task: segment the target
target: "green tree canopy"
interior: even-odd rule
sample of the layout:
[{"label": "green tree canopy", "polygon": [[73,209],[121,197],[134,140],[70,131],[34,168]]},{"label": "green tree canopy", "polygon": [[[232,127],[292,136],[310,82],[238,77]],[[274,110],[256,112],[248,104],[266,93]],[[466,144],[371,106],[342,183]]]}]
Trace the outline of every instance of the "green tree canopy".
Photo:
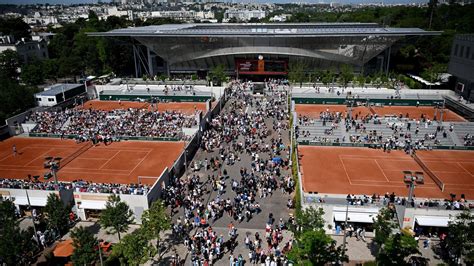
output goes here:
[{"label": "green tree canopy", "polygon": [[311,206],[304,209],[297,215],[296,216],[296,220],[297,224],[300,229],[299,231],[313,231],[321,229],[323,229],[325,223],[323,218],[324,212],[325,211],[321,208],[315,208]]},{"label": "green tree canopy", "polygon": [[60,233],[64,233],[68,230],[69,216],[69,210],[63,203],[59,197],[54,193],[50,193],[48,196],[46,205],[44,209],[46,216],[46,221],[49,227],[55,229]]},{"label": "green tree canopy", "polygon": [[354,75],[352,66],[348,65],[342,65],[339,76],[339,81],[342,87],[343,85],[344,89],[348,84],[350,82],[354,79]]},{"label": "green tree canopy", "polygon": [[152,257],[156,254],[156,249],[150,244],[150,240],[147,232],[142,229],[138,229],[131,233],[127,235],[123,238],[121,242],[114,246],[112,250],[112,254],[110,260],[114,260],[118,258],[122,265],[139,265],[144,263],[148,261]]},{"label": "green tree canopy", "polygon": [[97,260],[99,256],[98,247],[99,244],[97,238],[90,232],[85,228],[81,226],[81,227],[76,228],[71,231],[71,237],[73,241],[73,245],[74,249],[72,256],[72,262],[76,265],[89,265],[93,264]]},{"label": "green tree canopy", "polygon": [[342,246],[337,246],[336,241],[329,236],[325,234],[324,230],[319,229],[315,231],[307,231],[297,238],[296,243],[288,254],[289,259],[295,262],[295,265],[324,265],[339,262],[348,262],[348,257],[346,256]]},{"label": "green tree canopy", "polygon": [[297,61],[291,62],[289,66],[288,73],[288,78],[291,82],[298,83],[300,83],[299,84],[301,88],[302,84],[305,80],[306,65],[302,62],[302,61],[298,60]]},{"label": "green tree canopy", "polygon": [[15,214],[15,205],[9,200],[0,201],[0,260],[8,265],[17,265],[28,264],[28,262],[32,257],[34,249],[32,238],[35,233],[31,230],[20,230],[19,223]]},{"label": "green tree canopy", "polygon": [[375,234],[374,241],[378,246],[379,250],[385,242],[393,232],[397,225],[393,219],[394,215],[393,210],[390,209],[386,207],[381,209],[380,210],[377,216],[374,220],[373,226]]},{"label": "green tree canopy", "polygon": [[142,226],[144,231],[147,235],[153,239],[156,239],[157,242],[156,247],[158,251],[160,248],[160,234],[165,230],[169,229],[171,226],[171,219],[166,212],[166,208],[161,201],[156,201],[152,203],[150,208],[143,213],[142,218]]},{"label": "green tree canopy", "polygon": [[133,213],[130,209],[128,205],[120,199],[119,195],[111,194],[108,199],[105,210],[102,211],[100,218],[100,224],[106,228],[110,228],[110,233],[117,233],[119,240],[121,239],[120,233],[126,232],[128,230],[129,226],[134,220]]},{"label": "green tree canopy", "polygon": [[448,252],[453,255],[455,259],[454,263],[459,264],[463,264],[462,258],[465,264],[470,265],[474,264],[474,215],[468,210],[467,210],[457,215],[455,220],[448,223],[448,232],[445,241]]},{"label": "green tree canopy", "polygon": [[43,64],[41,61],[37,60],[32,60],[32,62],[22,66],[20,77],[23,82],[29,85],[39,85],[44,83],[44,76],[45,76]]},{"label": "green tree canopy", "polygon": [[225,66],[221,64],[216,66],[210,71],[210,72],[209,76],[211,80],[212,81],[217,84],[221,84],[223,82],[227,81],[227,76],[225,72]]},{"label": "green tree canopy", "polygon": [[0,18],[0,32],[4,34],[5,35],[12,35],[17,41],[21,39],[22,38],[31,36],[30,35],[30,29],[29,25],[25,23],[21,17],[16,17],[14,18]]},{"label": "green tree canopy", "polygon": [[0,78],[8,79],[17,80],[19,74],[18,70],[20,66],[20,60],[18,55],[17,52],[10,49],[8,49],[0,53]]},{"label": "green tree canopy", "polygon": [[408,262],[411,256],[418,254],[421,254],[418,247],[418,243],[412,235],[407,234],[402,232],[389,236],[385,241],[380,252],[377,256],[377,262],[381,265],[391,265],[395,266],[406,265],[410,265]]}]

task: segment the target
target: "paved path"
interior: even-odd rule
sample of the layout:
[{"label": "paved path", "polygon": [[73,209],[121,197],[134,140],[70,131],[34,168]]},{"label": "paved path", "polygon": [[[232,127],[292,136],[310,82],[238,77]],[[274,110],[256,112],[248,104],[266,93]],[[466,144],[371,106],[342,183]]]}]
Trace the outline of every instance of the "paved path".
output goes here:
[{"label": "paved path", "polygon": [[[262,212],[256,215],[248,222],[244,220],[241,224],[235,221],[226,214],[211,225],[218,234],[222,233],[227,240],[227,226],[232,220],[239,235],[237,239],[238,244],[234,251],[234,256],[237,257],[240,253],[248,260],[248,251],[242,243],[246,233],[250,233],[253,235],[258,231],[260,235],[264,236],[266,222],[270,213],[272,213],[276,224],[280,218],[287,220],[289,211],[286,207],[287,201],[291,196],[278,190],[270,197],[260,199],[258,196],[256,200],[261,206]],[[240,172],[241,167],[245,167],[250,170],[252,157],[244,152],[239,154],[241,161],[236,161],[234,165],[228,165],[224,164],[222,169],[226,169],[229,176],[225,181],[226,186],[225,193],[219,198],[224,199],[228,198],[232,199],[237,195],[231,189],[231,179],[236,179],[240,181]],[[186,259],[186,266],[191,264],[191,257],[189,253],[182,243],[173,246],[167,254],[162,258],[160,265],[165,265],[174,251],[182,258]],[[194,162],[204,161],[207,158],[209,162],[211,157],[218,157],[218,147],[212,152],[207,152],[200,149],[189,166],[194,165]],[[201,177],[201,182],[206,181],[209,174],[217,175],[219,171],[206,171],[203,169],[196,173]],[[211,192],[204,195],[205,203],[217,196],[217,191],[213,191],[211,185],[207,183],[207,190]],[[244,109],[247,113],[255,110],[255,101],[263,102],[265,98],[255,95],[253,107],[248,104]],[[286,147],[289,147],[289,135],[288,130],[281,131],[281,136]],[[221,114],[231,112],[231,104],[236,99],[230,99],[226,104]],[[223,258],[215,263],[215,265],[227,265],[229,254],[225,254]],[[274,118],[267,118],[265,122],[268,128],[272,129]],[[291,239],[291,234],[286,231],[281,246]],[[271,159],[269,153],[260,153],[259,156],[266,160]],[[278,133],[272,130],[272,134],[267,140],[269,143],[271,138],[278,138]],[[288,149],[279,156],[283,158],[289,158]],[[281,173],[283,177],[289,174],[289,169],[284,169]],[[178,216],[184,216],[182,207],[179,212],[174,218],[176,220]],[[244,137],[240,135],[238,141],[244,142]],[[188,174],[192,174],[191,169],[188,169]],[[155,264],[158,258],[159,257],[155,257]],[[224,147],[232,145],[224,144]],[[271,98],[277,96],[267,96]],[[286,108],[282,104],[282,108]]]}]

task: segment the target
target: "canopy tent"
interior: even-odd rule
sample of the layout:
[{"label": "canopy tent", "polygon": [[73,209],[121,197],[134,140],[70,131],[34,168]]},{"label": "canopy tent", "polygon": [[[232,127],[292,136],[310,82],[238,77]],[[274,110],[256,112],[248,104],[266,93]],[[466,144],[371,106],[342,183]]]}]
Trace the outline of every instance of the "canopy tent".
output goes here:
[{"label": "canopy tent", "polygon": [[448,227],[448,223],[450,219],[449,217],[441,216],[415,216],[415,221],[421,226],[443,227]]},{"label": "canopy tent", "polygon": [[[377,218],[375,217],[377,216],[370,213],[360,213],[348,212],[347,219],[348,217],[348,222],[368,223],[374,223],[373,218]],[[346,214],[345,212],[334,212],[334,217],[335,221],[341,222],[345,222]]]},{"label": "canopy tent", "polygon": [[80,208],[84,209],[101,210],[105,209],[106,201],[87,200],[86,200],[82,200],[81,205],[80,203]]}]

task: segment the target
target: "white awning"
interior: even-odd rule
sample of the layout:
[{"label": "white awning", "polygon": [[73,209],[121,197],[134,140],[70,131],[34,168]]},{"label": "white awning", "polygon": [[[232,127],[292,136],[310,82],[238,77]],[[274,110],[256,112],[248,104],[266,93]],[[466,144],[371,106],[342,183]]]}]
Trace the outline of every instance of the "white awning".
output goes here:
[{"label": "white awning", "polygon": [[47,197],[30,197],[30,202],[31,206],[38,206],[42,207],[46,206],[47,201]]},{"label": "white awning", "polygon": [[83,200],[82,202],[81,200],[80,208],[82,209],[86,209],[101,210],[105,209],[106,201],[101,201],[87,200]]},{"label": "white awning", "polygon": [[443,227],[447,227],[448,225],[449,219],[450,221],[449,217],[435,216],[415,216],[415,219],[418,224],[418,225],[423,226]]},{"label": "white awning", "polygon": [[[376,216],[375,214],[365,213],[353,213],[349,212],[348,215],[348,222],[367,223],[373,223],[373,218],[377,217]],[[344,222],[346,217],[346,213],[344,212],[334,212],[334,217],[335,221]]]},{"label": "white awning", "polygon": [[15,205],[28,205],[27,197],[26,196],[22,197],[24,196],[14,196],[15,200],[13,201]]},{"label": "white awning", "polygon": [[[32,206],[42,207],[46,206],[47,201],[47,197],[29,197],[31,207]],[[16,205],[28,206],[28,200],[26,196],[16,196],[14,202],[15,206]]]}]

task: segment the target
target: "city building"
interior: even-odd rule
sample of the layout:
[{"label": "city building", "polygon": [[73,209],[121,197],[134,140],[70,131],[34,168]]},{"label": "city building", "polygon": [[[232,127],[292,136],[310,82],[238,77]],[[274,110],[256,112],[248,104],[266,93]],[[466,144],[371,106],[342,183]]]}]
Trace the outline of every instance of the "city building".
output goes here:
[{"label": "city building", "polygon": [[456,35],[453,42],[450,59],[448,72],[453,75],[455,79],[455,91],[461,95],[465,99],[470,101],[474,101],[474,34],[468,34],[464,35]]},{"label": "city building", "polygon": [[35,94],[35,98],[38,106],[53,106],[77,96],[86,92],[85,89],[84,84],[56,84],[47,88],[43,91]]},{"label": "city building", "polygon": [[250,77],[261,76],[285,76],[288,72],[288,67],[293,63],[302,63],[309,69],[336,69],[343,64],[351,64],[356,72],[388,71],[390,48],[396,42],[408,36],[412,37],[440,35],[440,32],[426,31],[416,28],[391,28],[372,23],[322,23],[280,24],[175,24],[119,29],[106,32],[89,33],[90,36],[103,36],[133,40],[137,77],[144,75],[154,76],[158,73],[170,74],[193,73],[205,78],[209,70],[222,64],[229,75]]},{"label": "city building", "polygon": [[20,41],[16,41],[13,36],[0,36],[0,53],[9,49],[17,52],[22,62],[27,63],[34,59],[41,60],[50,58],[49,57],[47,45],[47,41],[43,38],[36,38],[33,40],[29,40],[23,37]]},{"label": "city building", "polygon": [[224,14],[224,18],[223,21],[226,22],[233,20],[233,19],[237,21],[249,21],[252,19],[262,19],[266,17],[266,12],[261,10],[226,10]]}]

